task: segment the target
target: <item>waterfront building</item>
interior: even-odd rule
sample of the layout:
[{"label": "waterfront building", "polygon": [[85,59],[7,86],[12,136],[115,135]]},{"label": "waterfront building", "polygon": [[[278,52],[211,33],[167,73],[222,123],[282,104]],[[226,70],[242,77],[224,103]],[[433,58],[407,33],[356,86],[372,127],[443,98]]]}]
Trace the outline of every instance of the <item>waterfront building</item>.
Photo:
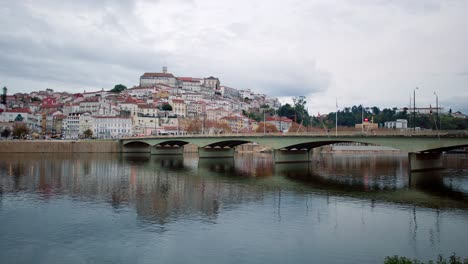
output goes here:
[{"label": "waterfront building", "polygon": [[80,116],[84,113],[71,113],[64,119],[63,124],[63,135],[65,139],[77,139],[79,138],[80,128]]},{"label": "waterfront building", "polygon": [[42,130],[42,116],[39,114],[35,114],[28,108],[15,108],[13,109],[8,109],[2,112],[0,112],[0,122],[24,122],[28,128],[32,131],[37,132],[41,132]]},{"label": "waterfront building", "polygon": [[131,136],[133,134],[132,119],[127,117],[105,116],[95,116],[94,119],[94,129],[93,133],[97,138],[106,139],[111,138],[115,138],[127,136]]},{"label": "waterfront building", "polygon": [[90,113],[83,113],[79,118],[79,136],[82,136],[87,129],[88,131],[88,129],[92,131],[94,130],[94,119],[91,115]]}]

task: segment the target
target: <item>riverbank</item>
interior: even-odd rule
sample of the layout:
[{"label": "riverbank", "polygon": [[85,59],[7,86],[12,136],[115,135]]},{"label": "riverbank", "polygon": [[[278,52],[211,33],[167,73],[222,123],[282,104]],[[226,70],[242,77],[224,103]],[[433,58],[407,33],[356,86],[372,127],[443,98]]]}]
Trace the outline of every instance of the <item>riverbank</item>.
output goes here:
[{"label": "riverbank", "polygon": [[9,140],[0,141],[0,153],[116,153],[120,152],[120,147],[118,141],[90,141],[84,140],[84,141],[52,140],[37,140],[31,141]]},{"label": "riverbank", "polygon": [[[118,141],[90,140],[75,141],[73,140],[37,140],[31,141],[9,140],[0,141],[0,153],[117,153],[122,152]],[[325,146],[315,149],[314,152],[331,153],[357,153],[376,152],[397,153],[401,153],[401,151],[387,147],[381,146],[344,146],[334,145],[332,146]],[[255,144],[244,144],[236,147],[236,152],[241,153],[254,153],[269,152],[272,150],[267,146]],[[184,153],[198,153],[198,146],[192,144],[184,145]],[[145,152],[149,152],[149,149],[141,149]]]}]

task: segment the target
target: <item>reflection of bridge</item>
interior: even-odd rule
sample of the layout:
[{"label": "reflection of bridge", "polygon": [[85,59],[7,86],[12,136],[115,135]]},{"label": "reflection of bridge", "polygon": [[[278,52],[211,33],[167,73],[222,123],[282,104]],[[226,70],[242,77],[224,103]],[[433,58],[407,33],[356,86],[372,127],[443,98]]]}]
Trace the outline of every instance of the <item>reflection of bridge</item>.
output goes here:
[{"label": "reflection of bridge", "polygon": [[315,148],[336,143],[353,142],[373,145],[388,146],[409,153],[411,170],[416,170],[442,167],[441,152],[464,147],[468,147],[468,137],[458,137],[416,136],[345,136],[334,137],[303,135],[212,135],[201,135],[199,136],[175,136],[153,137],[125,138],[120,140],[121,152],[146,152],[154,154],[183,154],[183,145],[190,144],[198,146],[199,150],[199,157],[204,158],[227,157],[233,157],[235,148],[237,146],[248,143],[255,143],[268,146],[273,149],[275,162],[290,162],[309,161],[311,157],[311,150]]}]

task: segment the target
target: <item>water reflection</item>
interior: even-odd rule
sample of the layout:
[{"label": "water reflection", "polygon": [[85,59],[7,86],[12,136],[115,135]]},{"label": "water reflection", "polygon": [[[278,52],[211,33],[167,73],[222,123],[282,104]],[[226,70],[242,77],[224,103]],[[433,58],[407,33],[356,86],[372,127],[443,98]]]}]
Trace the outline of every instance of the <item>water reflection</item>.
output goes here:
[{"label": "water reflection", "polygon": [[[140,245],[137,249],[145,248],[141,255],[149,256],[147,262],[162,256],[173,243],[160,238],[167,235],[170,241],[176,241],[173,252],[185,252],[191,256],[199,256],[195,262],[222,262],[227,254],[238,262],[246,262],[260,251],[266,253],[253,262],[266,263],[298,262],[373,263],[393,254],[418,256],[419,252],[425,252],[424,256],[445,250],[460,252],[458,245],[467,242],[464,235],[451,240],[466,224],[468,170],[465,164],[448,157],[446,170],[408,174],[407,157],[402,155],[316,155],[313,163],[274,164],[271,155],[239,155],[234,158],[202,159],[192,155],[180,156],[121,155],[115,154],[57,155],[11,154],[0,156],[0,216],[3,226],[0,245],[8,246],[0,256],[16,256],[14,249],[24,247],[23,236],[42,232],[25,219],[38,216],[37,222],[47,226],[44,242],[31,235],[38,245],[54,243],[56,237],[68,242],[78,235],[76,229],[84,233],[82,243],[102,249],[102,244],[116,239],[115,234]],[[201,258],[200,252],[219,252],[217,259]],[[68,213],[81,220],[77,225],[69,225],[73,220],[65,218]],[[17,232],[16,219],[27,232]],[[19,234],[17,245],[11,242],[15,232]],[[91,247],[78,246],[72,249],[86,250]],[[235,253],[226,251],[234,246],[238,249]],[[113,249],[108,256],[119,255]],[[397,252],[389,251],[392,247],[399,248]],[[51,240],[48,236],[49,232],[55,234]],[[110,262],[119,262],[109,256]]]},{"label": "water reflection", "polygon": [[[330,192],[336,195],[348,195],[408,203],[419,203],[421,199],[412,200],[414,196],[424,194],[426,199],[423,205],[437,208],[446,206],[466,208],[468,193],[468,175],[462,163],[449,170],[425,172],[408,173],[407,157],[397,155],[380,155],[364,156],[342,155],[321,155],[314,157],[313,163],[274,164],[270,156],[266,155],[254,156],[239,156],[235,158],[199,159],[195,156],[151,156],[146,154],[118,155],[54,155],[14,154],[2,157],[0,164],[0,193],[31,192],[38,193],[42,199],[49,199],[56,195],[68,195],[77,199],[99,199],[107,201],[115,208],[134,203],[141,218],[163,222],[173,213],[175,218],[181,212],[191,211],[216,216],[221,203],[225,205],[241,203],[245,200],[258,199],[266,192],[276,192],[281,189],[291,188],[295,191],[304,191],[304,186],[308,187],[307,192],[322,191]],[[303,186],[297,189],[295,183],[299,183]],[[402,193],[410,196],[402,199]]]}]

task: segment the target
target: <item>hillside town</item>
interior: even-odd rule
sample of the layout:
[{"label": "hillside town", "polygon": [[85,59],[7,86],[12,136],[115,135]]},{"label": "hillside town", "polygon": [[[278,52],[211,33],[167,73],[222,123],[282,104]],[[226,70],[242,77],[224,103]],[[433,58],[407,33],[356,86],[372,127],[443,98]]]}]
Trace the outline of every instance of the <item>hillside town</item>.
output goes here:
[{"label": "hillside town", "polygon": [[255,93],[248,89],[242,90],[222,85],[219,79],[212,76],[205,78],[179,77],[167,71],[167,67],[163,67],[161,72],[147,72],[140,77],[139,85],[128,89],[122,85],[118,85],[112,90],[85,91],[81,93],[59,92],[49,89],[27,93],[17,93],[9,95],[4,87],[4,104],[0,104],[0,131],[7,129],[12,130],[15,124],[24,124],[30,135],[43,138],[79,139],[85,137],[104,139],[137,136],[194,134],[241,133],[255,132],[259,125],[259,121],[246,116],[245,113],[256,113],[263,116],[265,121],[277,127],[278,131],[287,131],[293,123],[293,119],[264,114],[267,109],[273,112],[281,106],[278,99]]}]

